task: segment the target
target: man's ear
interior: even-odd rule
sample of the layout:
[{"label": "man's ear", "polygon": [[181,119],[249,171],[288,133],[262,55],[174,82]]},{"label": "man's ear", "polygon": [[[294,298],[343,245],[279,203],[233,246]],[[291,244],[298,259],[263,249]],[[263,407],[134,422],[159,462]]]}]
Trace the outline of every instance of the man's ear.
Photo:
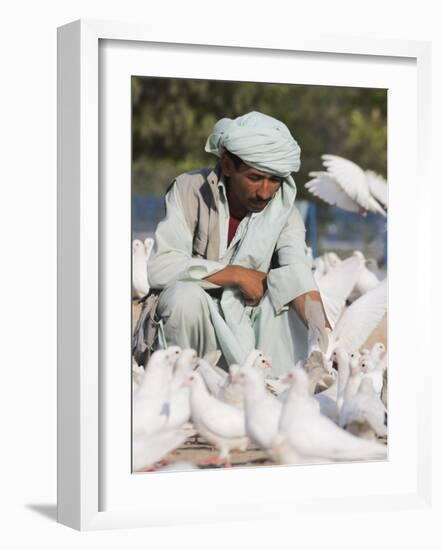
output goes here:
[{"label": "man's ear", "polygon": [[220,165],[223,172],[225,176],[231,176],[232,173],[234,169],[234,164],[232,160],[228,155],[228,154],[224,152],[221,157],[220,160]]}]

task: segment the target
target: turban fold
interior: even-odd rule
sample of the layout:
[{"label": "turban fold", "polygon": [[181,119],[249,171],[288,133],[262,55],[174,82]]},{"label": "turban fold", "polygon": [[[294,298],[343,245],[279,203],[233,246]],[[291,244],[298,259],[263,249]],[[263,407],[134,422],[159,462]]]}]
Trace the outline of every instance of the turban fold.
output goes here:
[{"label": "turban fold", "polygon": [[206,152],[213,153],[220,158],[225,149],[237,156],[246,164],[263,171],[284,178],[289,177],[291,172],[298,172],[300,165],[300,148],[285,124],[274,118],[259,112],[254,111],[234,119],[226,118],[220,119],[215,125],[212,134],[208,137],[205,147]]}]

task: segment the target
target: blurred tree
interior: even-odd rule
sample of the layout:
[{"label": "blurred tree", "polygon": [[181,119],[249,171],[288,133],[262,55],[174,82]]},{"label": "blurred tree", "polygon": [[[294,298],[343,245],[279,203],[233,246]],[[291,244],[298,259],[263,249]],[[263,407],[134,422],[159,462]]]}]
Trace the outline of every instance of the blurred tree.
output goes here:
[{"label": "blurred tree", "polygon": [[322,169],[321,154],[328,153],[340,155],[355,161],[365,169],[372,169],[386,176],[387,164],[387,91],[376,89],[303,85],[138,77],[132,77],[133,118],[133,186],[135,194],[162,195],[172,179],[181,172],[215,164],[217,159],[204,151],[205,142],[217,119],[224,117],[232,118],[253,110],[260,111],[282,120],[289,128],[302,149],[300,172],[294,176],[298,186],[298,196],[312,198],[304,188],[304,184],[309,178],[309,171]]}]

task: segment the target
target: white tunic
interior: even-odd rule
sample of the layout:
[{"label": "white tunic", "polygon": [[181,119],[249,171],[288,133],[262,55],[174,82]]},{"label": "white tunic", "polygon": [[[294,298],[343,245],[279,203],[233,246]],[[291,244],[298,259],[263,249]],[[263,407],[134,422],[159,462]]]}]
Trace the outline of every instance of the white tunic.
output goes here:
[{"label": "white tunic", "polygon": [[[304,357],[307,349],[307,332],[295,312],[288,307],[289,303],[299,295],[318,289],[312,274],[312,264],[307,254],[304,223],[294,203],[296,188],[285,181],[266,208],[261,213],[250,213],[241,221],[231,242],[227,245],[229,211],[224,184],[222,180],[218,181],[219,199],[218,207],[220,239],[219,256],[217,262],[192,256],[193,237],[186,222],[180,198],[174,184],[166,196],[166,217],[159,224],[156,233],[157,252],[148,264],[148,279],[152,288],[166,288],[180,281],[192,281],[206,289],[219,287],[203,279],[232,264],[268,273],[267,284],[268,290],[258,305],[254,307],[246,305],[240,291],[233,289],[224,289],[221,300],[216,300],[206,293],[210,318],[203,321],[213,325],[218,343],[228,364],[235,362],[241,364],[251,349],[258,348],[271,359],[273,366],[272,374],[277,376],[288,371],[298,359]],[[270,270],[271,257],[276,250],[279,267]]]}]

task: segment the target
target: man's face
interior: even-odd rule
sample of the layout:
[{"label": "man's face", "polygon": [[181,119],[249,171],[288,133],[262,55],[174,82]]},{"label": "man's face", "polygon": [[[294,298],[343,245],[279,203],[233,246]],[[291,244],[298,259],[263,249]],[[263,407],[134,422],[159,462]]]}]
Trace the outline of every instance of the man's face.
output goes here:
[{"label": "man's face", "polygon": [[229,205],[233,214],[244,216],[249,212],[260,213],[273,197],[282,184],[283,178],[278,177],[251,167],[243,163],[236,167],[232,159],[225,154],[221,159],[221,167],[224,174],[230,178],[228,193]]}]

